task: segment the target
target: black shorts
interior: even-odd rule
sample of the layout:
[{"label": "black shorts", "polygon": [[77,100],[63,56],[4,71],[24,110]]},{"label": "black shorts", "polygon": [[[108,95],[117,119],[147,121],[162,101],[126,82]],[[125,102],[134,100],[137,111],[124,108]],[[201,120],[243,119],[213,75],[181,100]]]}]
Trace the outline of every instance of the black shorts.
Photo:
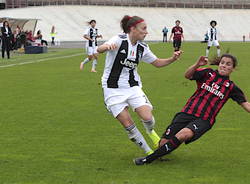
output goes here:
[{"label": "black shorts", "polygon": [[183,112],[179,112],[181,113],[177,113],[172,121],[172,122],[167,128],[165,132],[162,136],[162,138],[169,139],[170,139],[177,134],[180,130],[184,128],[188,128],[192,130],[194,132],[194,136],[189,140],[185,142],[187,144],[196,140],[199,138],[212,127],[209,121],[208,120],[204,120],[200,118],[194,116]]},{"label": "black shorts", "polygon": [[181,46],[181,40],[174,40],[173,42],[173,46],[174,48],[178,48],[178,50]]}]

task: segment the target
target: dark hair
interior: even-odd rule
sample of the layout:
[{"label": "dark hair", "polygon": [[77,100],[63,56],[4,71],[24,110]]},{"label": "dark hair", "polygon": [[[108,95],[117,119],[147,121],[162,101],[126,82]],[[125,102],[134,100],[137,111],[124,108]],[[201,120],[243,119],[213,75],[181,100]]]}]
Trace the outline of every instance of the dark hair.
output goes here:
[{"label": "dark hair", "polygon": [[179,22],[180,24],[180,20],[176,20],[175,23]]},{"label": "dark hair", "polygon": [[120,25],[122,29],[125,32],[123,33],[128,33],[130,32],[130,28],[135,26],[139,23],[144,21],[144,19],[140,17],[136,16],[133,16],[131,17],[127,15],[125,15],[122,19],[120,23]]},{"label": "dark hair", "polygon": [[213,19],[210,23],[211,27],[214,22],[216,27],[217,23],[215,20],[214,20]]},{"label": "dark hair", "polygon": [[96,23],[96,20],[91,20],[87,23],[90,24],[94,23],[92,22]]},{"label": "dark hair", "polygon": [[8,23],[8,27],[9,27],[9,23],[6,19],[3,23],[3,28],[7,22]]},{"label": "dark hair", "polygon": [[220,63],[222,58],[227,57],[225,58],[230,58],[233,62],[233,67],[235,68],[237,66],[238,62],[236,57],[230,54],[224,54],[220,57],[217,57],[211,60],[213,61],[210,61],[210,64],[213,65],[219,65],[219,63]]}]

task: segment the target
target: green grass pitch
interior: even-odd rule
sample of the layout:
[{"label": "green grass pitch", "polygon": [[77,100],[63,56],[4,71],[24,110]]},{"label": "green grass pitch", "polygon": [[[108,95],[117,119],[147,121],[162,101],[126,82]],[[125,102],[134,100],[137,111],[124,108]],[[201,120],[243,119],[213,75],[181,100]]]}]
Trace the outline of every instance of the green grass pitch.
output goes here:
[{"label": "green grass pitch", "polygon": [[[49,53],[40,55],[15,55],[9,60],[0,60],[0,184],[167,184],[245,184],[249,182],[250,178],[250,115],[230,99],[217,117],[217,121],[214,127],[199,140],[189,145],[184,145],[166,157],[171,160],[166,162],[157,161],[149,165],[143,166],[135,166],[132,161],[133,158],[143,156],[142,151],[129,141],[125,132],[119,123],[105,109],[100,81],[104,64],[104,55],[99,56],[98,73],[90,73],[91,63],[87,64],[83,72],[79,72],[79,64],[85,56],[82,49],[50,49]],[[180,111],[196,87],[195,82],[184,79],[184,73],[188,66],[194,63],[199,56],[205,53],[206,44],[193,42],[185,42],[182,47],[184,54],[180,60],[166,67],[158,69],[149,64],[141,63],[138,68],[143,82],[143,88],[154,107],[154,114],[156,121],[156,131],[161,135],[176,113]],[[246,93],[250,100],[250,66],[249,43],[225,42],[221,46],[224,53],[230,47],[230,52],[238,57],[239,65],[230,78]],[[172,44],[154,43],[149,46],[158,57],[168,57],[172,55]],[[151,144],[138,118],[132,113],[136,124],[150,144]],[[210,56],[212,56],[217,52],[213,46]]]}]

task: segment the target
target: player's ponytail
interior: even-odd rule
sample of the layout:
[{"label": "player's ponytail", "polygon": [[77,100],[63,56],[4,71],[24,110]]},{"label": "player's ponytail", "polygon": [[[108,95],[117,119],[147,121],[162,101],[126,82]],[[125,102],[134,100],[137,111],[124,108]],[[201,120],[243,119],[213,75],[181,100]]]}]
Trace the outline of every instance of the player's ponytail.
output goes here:
[{"label": "player's ponytail", "polygon": [[122,19],[120,23],[120,25],[122,29],[125,32],[123,33],[128,33],[130,32],[130,28],[133,27],[134,27],[139,23],[143,22],[145,20],[140,17],[136,16],[129,17],[131,16],[125,15]]}]

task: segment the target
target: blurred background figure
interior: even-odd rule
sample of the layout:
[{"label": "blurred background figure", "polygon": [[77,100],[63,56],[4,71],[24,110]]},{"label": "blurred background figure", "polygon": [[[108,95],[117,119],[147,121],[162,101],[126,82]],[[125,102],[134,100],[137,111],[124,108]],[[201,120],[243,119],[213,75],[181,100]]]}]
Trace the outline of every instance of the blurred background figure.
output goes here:
[{"label": "blurred background figure", "polygon": [[12,37],[12,31],[9,25],[8,21],[4,21],[3,23],[3,27],[1,28],[2,38],[2,58],[4,58],[5,52],[6,50],[7,54],[7,57],[9,60],[10,56],[11,43]]},{"label": "blurred background figure", "polygon": [[55,45],[55,38],[56,34],[57,34],[55,30],[55,26],[52,26],[50,36],[51,34],[51,40],[52,38],[51,45]]},{"label": "blurred background figure", "polygon": [[167,42],[167,38],[168,30],[166,27],[167,26],[165,26],[162,31],[163,35],[163,42]]},{"label": "blurred background figure", "polygon": [[86,50],[88,57],[84,59],[85,60],[80,63],[80,70],[83,70],[85,64],[92,60],[93,60],[92,65],[91,73],[92,72],[97,72],[96,69],[97,61],[98,57],[97,46],[97,38],[102,38],[102,35],[98,34],[98,30],[96,27],[96,20],[91,20],[90,22],[86,22],[89,24],[89,27],[85,30],[84,35],[83,37],[87,40],[86,45]]},{"label": "blurred background figure", "polygon": [[41,41],[41,45],[44,45],[44,43],[47,47],[48,45],[47,41],[42,39],[43,35],[42,36],[41,30],[38,30],[36,35],[35,38],[36,40],[40,40]]}]

